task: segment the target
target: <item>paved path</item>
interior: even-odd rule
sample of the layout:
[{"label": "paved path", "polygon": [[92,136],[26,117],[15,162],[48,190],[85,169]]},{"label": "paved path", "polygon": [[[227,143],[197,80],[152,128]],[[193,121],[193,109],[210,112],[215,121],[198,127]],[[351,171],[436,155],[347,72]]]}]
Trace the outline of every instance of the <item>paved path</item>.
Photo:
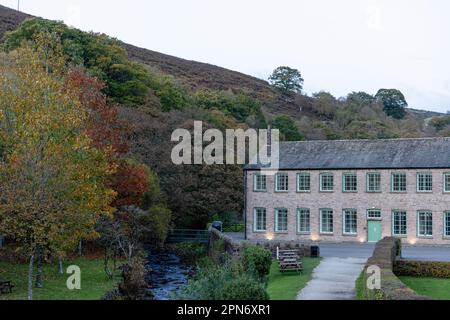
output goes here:
[{"label": "paved path", "polygon": [[313,278],[299,294],[296,300],[353,300],[355,297],[355,282],[362,271],[367,260],[367,258],[349,258],[329,257],[323,259],[319,266],[313,271]]}]

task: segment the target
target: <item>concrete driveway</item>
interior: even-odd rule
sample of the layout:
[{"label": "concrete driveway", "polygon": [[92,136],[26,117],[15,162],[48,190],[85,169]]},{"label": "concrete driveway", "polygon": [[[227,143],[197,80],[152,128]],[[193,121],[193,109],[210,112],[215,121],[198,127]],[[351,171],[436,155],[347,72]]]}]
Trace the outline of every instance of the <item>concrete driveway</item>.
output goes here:
[{"label": "concrete driveway", "polygon": [[[375,245],[373,244],[363,243],[365,244],[319,244],[321,256],[325,258],[329,257],[334,258],[363,258],[367,259],[372,255]],[[404,245],[402,249],[402,255],[403,259],[411,260],[434,261],[439,261],[450,262],[450,247],[446,247],[440,246],[441,247],[425,246],[414,246]]]}]

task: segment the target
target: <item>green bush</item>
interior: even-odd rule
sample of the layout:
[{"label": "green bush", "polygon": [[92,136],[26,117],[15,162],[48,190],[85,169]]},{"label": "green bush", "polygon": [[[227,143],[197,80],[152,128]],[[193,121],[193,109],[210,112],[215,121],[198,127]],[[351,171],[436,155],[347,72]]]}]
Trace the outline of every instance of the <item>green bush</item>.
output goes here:
[{"label": "green bush", "polygon": [[165,76],[161,77],[153,75],[150,86],[154,90],[155,94],[159,99],[162,107],[162,111],[166,112],[170,112],[172,110],[180,110],[184,108],[188,103],[189,97],[185,90],[172,79]]},{"label": "green bush", "polygon": [[207,250],[206,245],[202,244],[188,243],[182,243],[178,244],[168,245],[168,247],[184,260],[184,262],[190,265],[194,266],[200,264],[201,260],[207,256]]},{"label": "green bush", "polygon": [[272,123],[274,129],[278,129],[279,130],[281,135],[281,139],[287,141],[299,141],[304,139],[304,138],[300,133],[296,124],[293,118],[287,115],[283,115],[276,117]]},{"label": "green bush", "polygon": [[242,263],[245,270],[250,273],[254,273],[260,280],[265,280],[269,274],[272,262],[272,253],[268,250],[261,247],[255,246],[249,246],[244,249],[242,253]]},{"label": "green bush", "polygon": [[207,90],[198,90],[194,97],[194,102],[196,106],[208,110],[218,110],[223,112],[227,115],[231,116],[239,122],[244,122],[251,118],[251,121],[254,126],[260,128],[266,127],[266,122],[259,102],[243,94],[234,94],[230,92]]},{"label": "green bush", "polygon": [[143,105],[148,94],[150,83],[150,76],[146,69],[140,64],[129,60],[127,53],[122,47],[119,41],[102,34],[88,33],[74,28],[70,28],[61,22],[47,20],[40,18],[36,18],[24,21],[15,31],[6,34],[3,49],[9,52],[21,46],[24,41],[34,42],[36,38],[39,34],[46,33],[52,34],[55,38],[59,40],[67,60],[68,65],[84,66],[93,75],[106,82],[105,93],[115,101],[122,104],[139,105]]},{"label": "green bush", "polygon": [[417,261],[397,261],[394,266],[394,273],[398,276],[426,277],[437,278],[441,278],[450,279],[450,262],[439,262]]},{"label": "green bush", "polygon": [[255,280],[255,278],[242,270],[242,267],[238,263],[228,262],[223,265],[218,265],[200,270],[196,277],[176,298],[183,300],[268,300],[269,298],[264,286],[261,282]]}]

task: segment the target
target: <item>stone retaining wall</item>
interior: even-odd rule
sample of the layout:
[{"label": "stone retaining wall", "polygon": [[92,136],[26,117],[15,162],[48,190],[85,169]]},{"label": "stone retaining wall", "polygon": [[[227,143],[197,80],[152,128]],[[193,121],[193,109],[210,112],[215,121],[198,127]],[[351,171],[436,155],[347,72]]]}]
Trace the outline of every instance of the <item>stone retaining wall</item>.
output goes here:
[{"label": "stone retaining wall", "polygon": [[208,254],[211,256],[217,255],[217,250],[223,250],[223,253],[226,253],[233,257],[239,255],[243,247],[250,245],[254,245],[263,247],[269,250],[276,256],[277,248],[281,250],[298,250],[300,256],[307,257],[311,256],[311,250],[312,242],[286,241],[266,241],[262,240],[258,241],[253,241],[237,240],[215,229],[211,229],[210,242],[208,248]]},{"label": "stone retaining wall", "polygon": [[[402,283],[393,272],[394,266],[396,262],[401,256],[401,242],[398,238],[388,237],[382,240],[377,244],[372,257],[368,261],[364,269],[363,286],[363,294],[365,299],[370,300],[430,300],[430,298],[419,295]],[[381,273],[381,289],[371,289],[367,288],[368,278],[372,275],[367,273],[368,268],[374,266],[379,266]]]}]

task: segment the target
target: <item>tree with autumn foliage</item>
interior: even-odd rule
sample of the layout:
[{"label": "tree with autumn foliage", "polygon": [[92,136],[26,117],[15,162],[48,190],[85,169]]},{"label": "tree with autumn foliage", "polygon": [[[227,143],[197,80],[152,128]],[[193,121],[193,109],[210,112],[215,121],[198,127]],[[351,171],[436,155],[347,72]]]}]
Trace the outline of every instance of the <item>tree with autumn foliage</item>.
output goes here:
[{"label": "tree with autumn foliage", "polygon": [[119,209],[124,206],[141,206],[145,195],[149,191],[150,183],[147,168],[143,165],[129,159],[122,159],[128,153],[129,147],[127,137],[130,132],[129,124],[119,119],[117,109],[115,105],[109,101],[103,91],[106,85],[103,81],[91,76],[84,70],[79,67],[70,71],[66,77],[65,86],[66,92],[77,96],[83,108],[88,114],[86,134],[92,139],[92,143],[94,147],[108,154],[111,166],[116,168],[115,172],[111,175],[108,181],[109,187],[117,192],[117,197],[113,204],[114,207]]},{"label": "tree with autumn foliage", "polygon": [[32,300],[32,280],[35,256],[41,259],[48,253],[60,256],[73,249],[81,238],[90,239],[97,236],[94,226],[99,217],[112,215],[113,209],[110,205],[115,196],[115,192],[107,187],[107,178],[114,171],[107,158],[107,154],[93,145],[91,138],[87,135],[89,114],[83,107],[78,96],[73,91],[64,89],[65,61],[51,34],[36,36],[37,47],[24,46],[0,59],[0,143],[3,147],[0,163],[0,233],[14,239],[19,247],[29,258],[28,297]]}]

